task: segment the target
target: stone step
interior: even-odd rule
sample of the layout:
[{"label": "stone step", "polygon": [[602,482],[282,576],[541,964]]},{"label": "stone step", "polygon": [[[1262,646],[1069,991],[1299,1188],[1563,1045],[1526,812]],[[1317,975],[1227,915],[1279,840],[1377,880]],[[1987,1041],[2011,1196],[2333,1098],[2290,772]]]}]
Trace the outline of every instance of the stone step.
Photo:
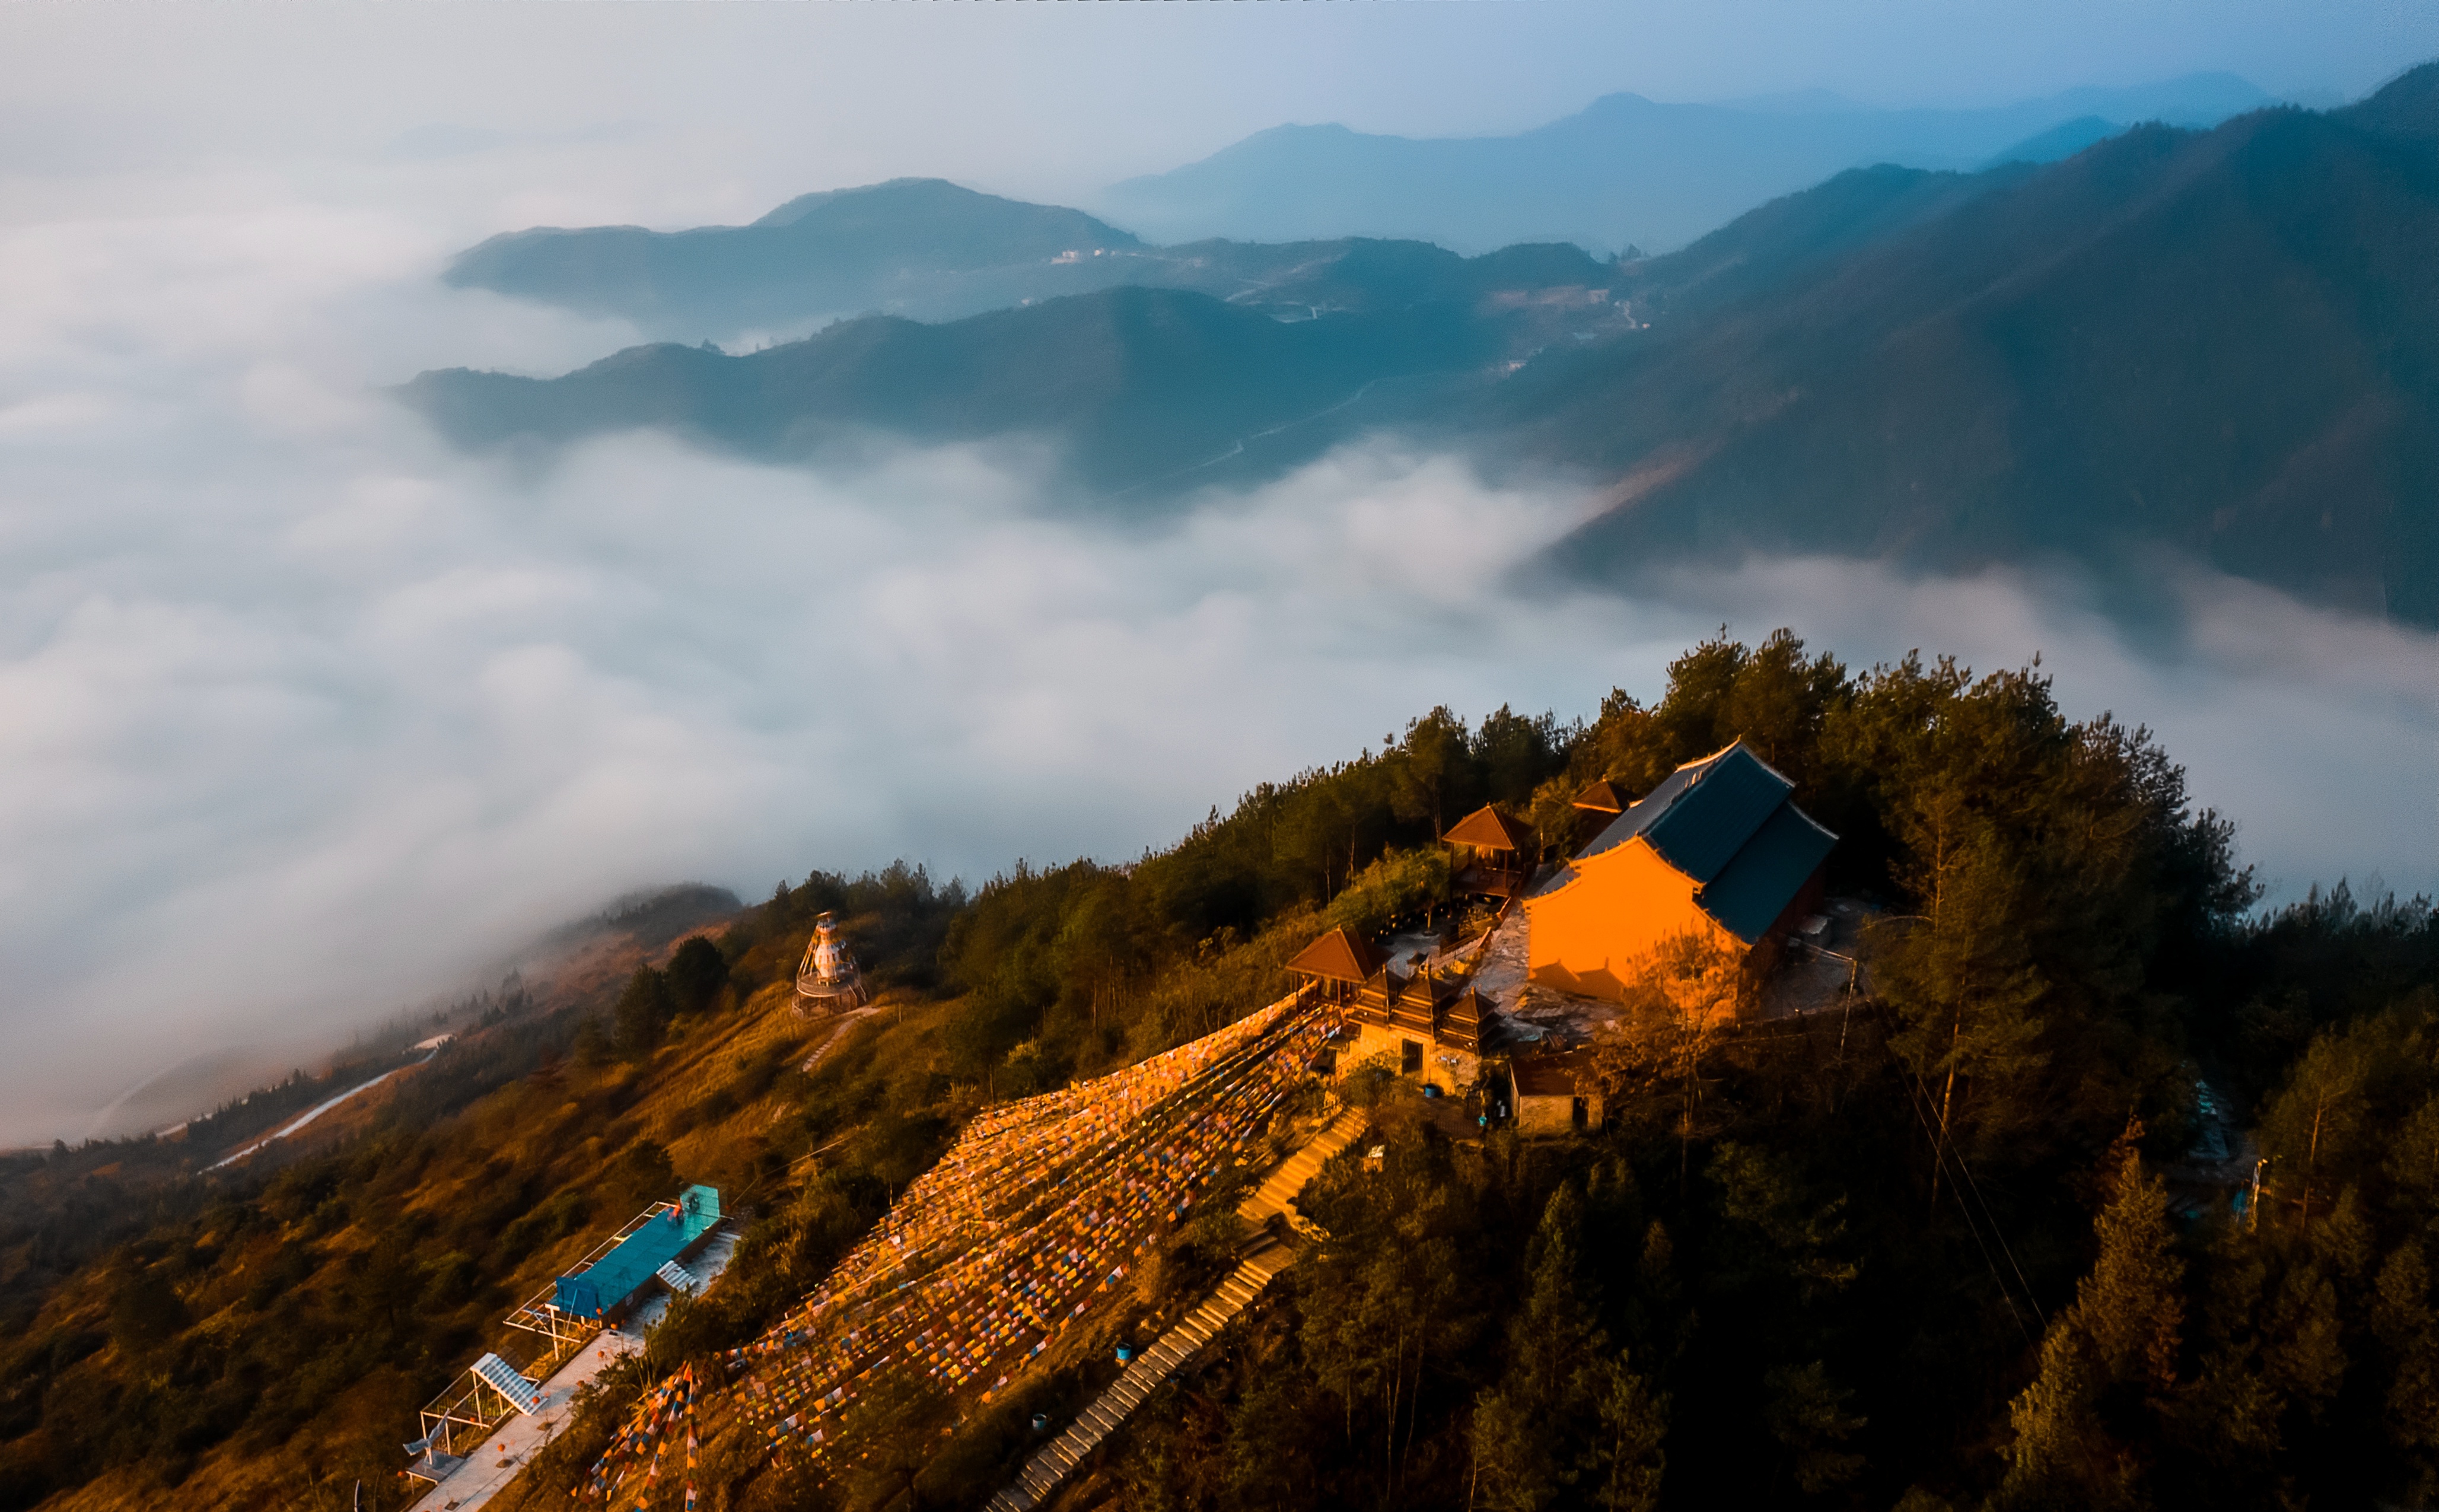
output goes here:
[{"label": "stone step", "polygon": [[[1293,1246],[1264,1238],[1214,1288],[1214,1291],[1120,1372],[1116,1380],[1018,1474],[1018,1484],[1000,1492],[988,1504],[992,1512],[1030,1512],[1048,1499],[1088,1453],[1117,1431],[1147,1397],[1258,1297],[1261,1290],[1298,1255]],[[1362,1127],[1360,1114],[1344,1112],[1316,1139],[1289,1158],[1237,1212],[1256,1225],[1283,1213],[1308,1235],[1318,1232],[1301,1221],[1291,1200],[1326,1161],[1354,1141]]]}]

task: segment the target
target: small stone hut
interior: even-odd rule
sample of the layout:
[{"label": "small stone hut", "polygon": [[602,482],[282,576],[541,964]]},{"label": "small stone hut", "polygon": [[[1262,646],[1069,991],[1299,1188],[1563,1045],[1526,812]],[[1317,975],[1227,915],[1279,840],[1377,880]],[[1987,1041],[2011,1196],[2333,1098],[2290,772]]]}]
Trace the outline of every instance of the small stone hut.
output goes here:
[{"label": "small stone hut", "polygon": [[1586,1132],[1603,1127],[1607,1111],[1600,1082],[1587,1049],[1519,1055],[1508,1063],[1509,1112],[1518,1132],[1527,1135],[1561,1135]]}]

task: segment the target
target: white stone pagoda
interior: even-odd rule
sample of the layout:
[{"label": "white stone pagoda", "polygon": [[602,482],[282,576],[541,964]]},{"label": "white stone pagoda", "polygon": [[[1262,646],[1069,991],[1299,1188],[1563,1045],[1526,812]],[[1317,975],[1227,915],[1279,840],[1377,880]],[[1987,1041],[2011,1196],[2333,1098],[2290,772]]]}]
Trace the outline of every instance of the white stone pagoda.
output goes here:
[{"label": "white stone pagoda", "polygon": [[803,1017],[840,1012],[863,1005],[869,998],[860,969],[840,938],[832,913],[820,914],[795,980],[795,1011]]}]

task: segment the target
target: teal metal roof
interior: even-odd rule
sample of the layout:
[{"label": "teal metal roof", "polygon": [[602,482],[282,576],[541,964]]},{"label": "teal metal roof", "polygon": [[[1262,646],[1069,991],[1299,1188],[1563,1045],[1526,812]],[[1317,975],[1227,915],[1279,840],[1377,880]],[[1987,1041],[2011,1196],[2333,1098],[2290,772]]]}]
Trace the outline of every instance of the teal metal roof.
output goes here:
[{"label": "teal metal roof", "polygon": [[648,1217],[610,1253],[579,1272],[558,1278],[553,1302],[563,1311],[590,1318],[619,1307],[655,1275],[660,1267],[675,1259],[721,1220],[719,1191],[706,1185],[688,1186],[670,1211]]},{"label": "teal metal roof", "polygon": [[1697,896],[1697,902],[1711,917],[1750,946],[1759,940],[1817,869],[1836,844],[1836,836],[1784,800]]}]

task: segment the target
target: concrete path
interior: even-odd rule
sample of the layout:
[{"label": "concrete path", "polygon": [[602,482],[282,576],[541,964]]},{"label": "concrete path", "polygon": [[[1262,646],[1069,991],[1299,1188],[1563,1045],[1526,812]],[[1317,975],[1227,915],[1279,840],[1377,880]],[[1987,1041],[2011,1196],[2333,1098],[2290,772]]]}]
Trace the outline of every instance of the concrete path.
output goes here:
[{"label": "concrete path", "polygon": [[800,1070],[809,1075],[830,1051],[844,1043],[854,1024],[880,1012],[880,1007],[868,1004],[832,1016],[833,1029],[801,1062]]},{"label": "concrete path", "polygon": [[378,1086],[402,1072],[424,1065],[439,1052],[436,1046],[420,1060],[385,1072],[324,1101],[289,1124],[217,1162],[206,1169],[217,1170],[244,1158],[278,1140],[294,1134],[360,1094]]},{"label": "concrete path", "polygon": [[[620,1329],[599,1334],[545,1382],[540,1411],[531,1414],[511,1414],[495,1428],[468,1460],[414,1504],[409,1512],[475,1512],[506,1487],[566,1424],[578,1391],[614,1362],[642,1349],[649,1332],[668,1311],[669,1297],[662,1292],[638,1308]],[[709,1285],[725,1270],[739,1237],[733,1225],[723,1224],[686,1268]]]}]

